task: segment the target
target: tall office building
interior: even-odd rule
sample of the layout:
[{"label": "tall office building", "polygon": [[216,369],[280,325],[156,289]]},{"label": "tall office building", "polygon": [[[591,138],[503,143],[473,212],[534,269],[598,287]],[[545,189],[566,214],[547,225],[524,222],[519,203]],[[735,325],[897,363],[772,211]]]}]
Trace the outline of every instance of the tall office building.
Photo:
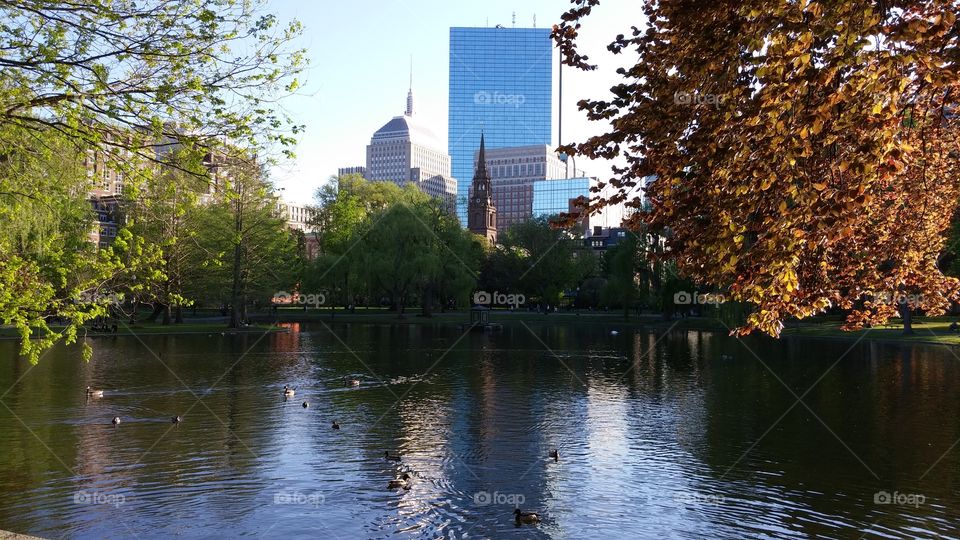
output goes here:
[{"label": "tall office building", "polygon": [[[448,147],[452,162],[452,173],[455,178],[470,178],[474,170],[475,142],[483,133],[488,151],[497,148],[531,145],[552,145],[553,44],[550,38],[550,29],[542,28],[468,28],[456,27],[450,29],[449,114]],[[470,183],[460,181],[457,192],[457,211],[462,224],[466,225]]]},{"label": "tall office building", "polygon": [[421,123],[414,115],[412,90],[408,92],[406,112],[401,116],[396,116],[375,132],[366,150],[366,160],[365,177],[372,181],[391,181],[401,185],[411,182],[415,183],[421,190],[433,196],[450,200],[454,197],[457,189],[457,182],[451,175],[451,167],[450,156],[442,149],[442,145],[429,128]]}]

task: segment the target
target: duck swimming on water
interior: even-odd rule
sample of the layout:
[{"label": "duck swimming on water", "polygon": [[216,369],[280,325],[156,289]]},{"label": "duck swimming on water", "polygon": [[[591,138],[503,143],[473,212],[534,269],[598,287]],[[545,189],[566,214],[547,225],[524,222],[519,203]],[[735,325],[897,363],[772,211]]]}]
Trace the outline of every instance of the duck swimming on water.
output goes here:
[{"label": "duck swimming on water", "polygon": [[541,522],[541,520],[538,514],[533,512],[522,512],[518,507],[514,512],[516,525],[520,525],[522,523],[533,524],[537,524]]}]

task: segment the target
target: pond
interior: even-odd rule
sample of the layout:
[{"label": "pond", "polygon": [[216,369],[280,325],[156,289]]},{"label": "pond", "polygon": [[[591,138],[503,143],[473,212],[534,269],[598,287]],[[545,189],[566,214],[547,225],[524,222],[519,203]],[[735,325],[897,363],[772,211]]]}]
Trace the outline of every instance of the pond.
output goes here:
[{"label": "pond", "polygon": [[[456,326],[296,323],[283,334],[147,336],[97,338],[93,360],[83,363],[77,346],[54,348],[35,367],[14,357],[14,342],[0,342],[0,529],[54,538],[293,536],[335,538],[621,538],[866,537],[904,538],[960,535],[960,362],[950,348],[807,340],[734,339],[720,333],[634,329],[613,324],[552,325],[547,322],[509,324],[500,332],[462,333]],[[515,525],[513,510],[539,512],[540,525]],[[410,475],[409,489],[386,487],[405,472]],[[87,398],[86,386],[105,389],[103,398]],[[284,384],[296,389],[294,398],[283,399]]]}]

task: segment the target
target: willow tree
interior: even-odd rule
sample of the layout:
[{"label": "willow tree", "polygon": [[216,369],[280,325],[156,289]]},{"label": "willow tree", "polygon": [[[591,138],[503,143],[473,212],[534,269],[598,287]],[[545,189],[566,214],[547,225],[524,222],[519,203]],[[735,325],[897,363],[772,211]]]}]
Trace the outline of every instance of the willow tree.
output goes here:
[{"label": "willow tree", "polygon": [[[900,311],[907,321],[911,309],[940,314],[957,295],[958,280],[944,276],[936,265],[958,197],[958,128],[951,110],[960,89],[957,2],[812,1],[802,0],[719,2],[664,0],[645,4],[646,23],[614,39],[608,49],[637,56],[617,71],[625,80],[612,88],[612,98],[579,102],[590,119],[610,123],[610,131],[563,149],[592,158],[622,158],[609,182],[619,195],[591,201],[594,208],[617,201],[639,206],[635,188],[648,175],[657,177],[645,190],[653,209],[634,216],[654,227],[670,227],[669,252],[682,272],[697,280],[727,288],[732,298],[755,306],[739,333],[758,329],[777,336],[786,317],[806,317],[836,305],[849,310],[847,329],[883,322]],[[565,63],[587,70],[596,68],[577,48],[577,33],[599,1],[577,0],[553,31]]]},{"label": "willow tree", "polygon": [[[283,93],[294,91],[303,53],[288,46],[301,29],[296,22],[283,26],[255,0],[147,0],[135,2],[104,0],[66,2],[27,0],[0,4],[0,230],[0,324],[15,325],[23,338],[23,353],[36,362],[40,351],[60,338],[75,339],[78,328],[91,318],[105,313],[105,305],[90,298],[110,298],[114,286],[131,293],[142,287],[142,278],[165,280],[156,270],[157,252],[125,228],[114,248],[97,251],[84,244],[94,216],[85,199],[89,184],[83,171],[76,173],[88,151],[126,175],[128,183],[155,173],[158,166],[182,169],[182,151],[190,152],[194,163],[219,146],[220,153],[239,146],[264,157],[263,149],[277,143],[284,148],[298,128],[275,110],[274,103]],[[54,331],[48,323],[54,320],[68,324],[63,331]],[[39,334],[45,339],[29,341]]]}]

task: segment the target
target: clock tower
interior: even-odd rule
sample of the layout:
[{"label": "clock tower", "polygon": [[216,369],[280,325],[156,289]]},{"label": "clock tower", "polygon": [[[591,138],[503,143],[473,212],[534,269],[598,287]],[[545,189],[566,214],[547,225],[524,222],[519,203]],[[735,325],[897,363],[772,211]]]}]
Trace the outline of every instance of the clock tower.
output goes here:
[{"label": "clock tower", "polygon": [[496,210],[492,198],[492,186],[491,179],[486,167],[485,156],[484,136],[481,135],[476,171],[473,178],[471,194],[468,204],[468,229],[474,233],[487,238],[491,244],[495,244],[497,239],[496,216]]}]

